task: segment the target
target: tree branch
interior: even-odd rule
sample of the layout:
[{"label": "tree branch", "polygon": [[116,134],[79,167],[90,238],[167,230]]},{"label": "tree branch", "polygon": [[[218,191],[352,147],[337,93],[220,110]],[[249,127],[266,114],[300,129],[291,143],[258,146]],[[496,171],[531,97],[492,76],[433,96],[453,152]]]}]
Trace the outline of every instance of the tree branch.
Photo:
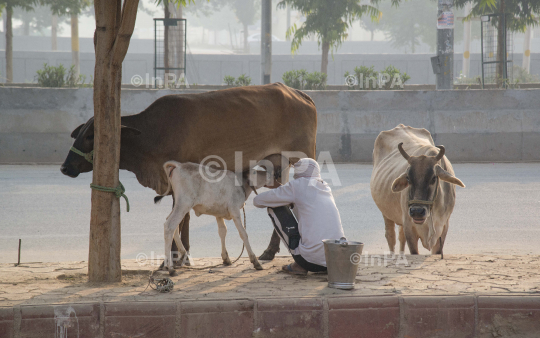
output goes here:
[{"label": "tree branch", "polygon": [[112,48],[112,61],[113,65],[121,65],[127,52],[132,34],[133,34],[136,18],[139,0],[125,0],[123,5],[121,17],[121,23]]},{"label": "tree branch", "polygon": [[94,41],[96,56],[98,55],[98,49],[102,51],[107,51],[104,53],[109,53],[113,45],[114,41],[116,35],[114,31],[115,26],[116,14],[119,8],[117,2],[122,0],[95,0],[94,3],[96,24],[96,28],[94,36]]}]

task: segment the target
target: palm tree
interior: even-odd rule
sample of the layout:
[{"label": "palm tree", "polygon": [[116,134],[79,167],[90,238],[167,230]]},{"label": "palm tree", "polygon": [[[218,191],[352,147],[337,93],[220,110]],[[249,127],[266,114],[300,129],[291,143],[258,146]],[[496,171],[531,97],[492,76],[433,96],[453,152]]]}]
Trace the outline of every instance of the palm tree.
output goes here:
[{"label": "palm tree", "polygon": [[[306,21],[299,27],[295,24],[287,31],[287,37],[293,36],[291,48],[293,54],[300,46],[303,40],[312,36],[316,36],[319,44],[322,48],[321,72],[327,74],[328,55],[331,48],[337,48],[347,38],[349,29],[354,21],[359,19],[366,14],[376,21],[379,15],[379,11],[375,6],[379,0],[369,0],[369,4],[360,4],[360,0],[283,0],[278,3],[278,8],[285,9],[289,6],[299,11],[306,17]],[[390,0],[395,4],[400,0]]]}]

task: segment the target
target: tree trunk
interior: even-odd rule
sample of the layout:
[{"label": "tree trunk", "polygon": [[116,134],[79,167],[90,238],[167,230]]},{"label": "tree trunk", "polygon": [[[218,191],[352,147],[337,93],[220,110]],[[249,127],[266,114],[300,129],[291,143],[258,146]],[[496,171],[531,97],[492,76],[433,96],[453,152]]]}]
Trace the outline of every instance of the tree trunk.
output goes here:
[{"label": "tree trunk", "polygon": [[[169,63],[170,59],[169,50],[169,25],[168,27],[167,22],[165,19],[164,23],[164,69],[165,67],[164,74],[164,81],[168,80],[167,79],[167,75],[165,74],[169,73],[169,69],[168,68],[170,67]],[[165,0],[163,4],[164,4],[164,16],[166,20],[170,18],[169,4],[169,0]]]},{"label": "tree trunk", "polygon": [[[184,49],[185,41],[185,33],[186,26],[184,26],[183,22],[179,22],[182,28],[177,30],[179,36],[177,37],[175,45],[175,52],[177,60],[177,65],[176,67],[180,68],[184,68],[184,70],[179,70],[177,76],[177,81],[182,74],[186,75],[185,63],[185,59],[184,57],[185,53]],[[175,6],[175,16],[178,20],[183,18],[183,9],[182,5],[178,6]]]},{"label": "tree trunk", "polygon": [[27,18],[29,19],[23,21],[23,35],[25,36],[29,36],[30,32],[30,22],[31,18]]},{"label": "tree trunk", "polygon": [[[291,26],[291,5],[287,4],[286,15],[286,32],[288,32]],[[290,38],[287,37],[286,40],[289,41],[290,41]]]},{"label": "tree trunk", "polygon": [[249,53],[250,49],[249,51],[248,36],[248,25],[247,23],[243,23],[243,27],[244,33],[243,32],[244,38],[243,36],[244,46],[244,51],[245,53]]},{"label": "tree trunk", "polygon": [[71,14],[71,38],[72,60],[72,65],[74,65],[75,75],[75,79],[79,79],[80,69],[80,61],[79,42],[78,19],[78,14]]},{"label": "tree trunk", "polygon": [[503,61],[505,60],[506,48],[505,49],[506,44],[505,35],[505,25],[502,23],[506,21],[503,18],[505,11],[505,5],[504,0],[500,0],[499,14],[500,12],[501,16],[499,17],[497,43],[497,61],[501,61],[497,65],[496,74],[498,87],[501,87],[504,83],[504,78],[506,74],[504,74],[505,65]]},{"label": "tree trunk", "polygon": [[527,26],[524,39],[523,48],[523,54],[522,67],[527,74],[530,74],[530,46],[532,35],[532,28],[531,26]]},{"label": "tree trunk", "polygon": [[[130,39],[134,29],[138,0],[124,2],[122,7],[122,0],[94,0],[95,8],[96,28],[94,36],[95,56],[94,89],[94,129],[95,133],[93,183],[100,186],[116,188],[119,184],[120,135],[121,131],[120,116],[120,104],[122,63],[128,48]],[[120,209],[120,200],[112,193],[92,190],[92,202],[90,226],[90,238],[88,272],[90,282],[121,282],[121,264],[120,260],[121,244]]]},{"label": "tree trunk", "polygon": [[371,36],[370,39],[371,37],[370,41],[374,41],[374,30],[369,31],[371,32]]},{"label": "tree trunk", "polygon": [[272,57],[272,0],[262,0],[261,3],[261,84],[267,84],[271,83]]},{"label": "tree trunk", "polygon": [[321,69],[321,73],[327,74],[328,60],[330,43],[326,41],[323,41],[322,46],[322,56]]},{"label": "tree trunk", "polygon": [[[471,35],[471,20],[468,20],[463,23],[464,31],[463,44],[464,48],[463,55],[463,62],[462,73],[464,77],[470,78],[470,57]],[[464,15],[467,16],[469,15],[472,9],[472,3],[468,2],[465,6],[465,11]]]},{"label": "tree trunk", "polygon": [[13,32],[12,21],[13,9],[11,6],[7,6],[6,9],[6,48],[5,52],[6,60],[6,83],[13,83]]},{"label": "tree trunk", "polygon": [[51,20],[51,49],[52,51],[56,51],[57,49],[57,36],[58,20],[58,16],[53,14]]}]

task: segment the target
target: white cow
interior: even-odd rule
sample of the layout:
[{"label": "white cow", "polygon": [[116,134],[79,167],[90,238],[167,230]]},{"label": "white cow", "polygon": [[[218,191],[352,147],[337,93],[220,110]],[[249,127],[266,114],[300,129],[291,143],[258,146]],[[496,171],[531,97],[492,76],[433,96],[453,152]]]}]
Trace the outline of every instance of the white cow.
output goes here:
[{"label": "white cow", "polygon": [[374,168],[372,173],[370,185],[373,199],[383,215],[389,249],[394,252],[396,241],[395,224],[399,225],[400,253],[403,253],[406,241],[411,254],[418,254],[418,240],[420,239],[423,246],[434,254],[442,254],[444,243],[449,227],[449,220],[454,208],[456,196],[456,185],[465,187],[462,181],[455,177],[452,165],[445,155],[445,148],[441,146],[435,146],[430,133],[425,129],[418,129],[400,124],[394,129],[381,132],[375,142],[373,153]]},{"label": "white cow", "polygon": [[251,261],[257,270],[263,269],[252,250],[248,240],[248,236],[241,220],[241,210],[244,206],[246,200],[252,191],[265,185],[270,178],[267,172],[253,169],[248,174],[240,177],[231,171],[216,169],[196,163],[181,163],[174,161],[168,161],[163,166],[168,178],[168,184],[167,191],[162,195],[155,198],[156,203],[163,197],[169,194],[170,189],[172,188],[175,204],[164,225],[165,253],[164,269],[168,269],[170,273],[174,273],[171,249],[173,238],[179,246],[180,261],[182,261],[186,251],[179,238],[178,225],[188,212],[193,209],[197,216],[204,214],[216,217],[219,235],[221,239],[223,264],[227,265],[231,264],[225,245],[225,240],[227,229],[224,219],[233,220],[243,241]]}]

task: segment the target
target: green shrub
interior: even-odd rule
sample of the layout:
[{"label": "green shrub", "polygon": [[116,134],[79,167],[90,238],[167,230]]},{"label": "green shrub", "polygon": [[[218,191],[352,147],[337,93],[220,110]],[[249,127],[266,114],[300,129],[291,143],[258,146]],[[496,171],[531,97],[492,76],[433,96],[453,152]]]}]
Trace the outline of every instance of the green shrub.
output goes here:
[{"label": "green shrub", "polygon": [[296,70],[288,71],[283,74],[282,78],[285,84],[290,87],[301,90],[322,90],[326,89],[327,74],[315,71],[316,72],[309,73],[304,69]]},{"label": "green shrub", "polygon": [[314,71],[316,72],[306,74],[305,79],[305,84],[304,89],[309,90],[322,90],[326,89],[327,74]]},{"label": "green shrub", "polygon": [[225,85],[230,86],[247,86],[251,85],[251,77],[248,76],[244,74],[242,74],[236,79],[235,77],[226,75],[224,78]]},{"label": "green shrub", "polygon": [[251,77],[247,76],[244,74],[242,74],[236,79],[235,84],[237,86],[247,86],[251,85]]},{"label": "green shrub", "polygon": [[374,66],[369,67],[369,68],[365,66],[361,66],[359,67],[355,67],[354,69],[354,73],[357,78],[363,77],[365,79],[371,77],[377,77],[378,73],[374,70]]},{"label": "green shrub", "polygon": [[65,86],[72,87],[85,87],[86,75],[80,75],[76,77],[75,67],[73,64],[69,69],[66,75],[66,70],[62,64],[56,67],[54,66],[50,66],[45,62],[43,69],[37,71],[36,77],[38,84],[42,87],[61,87]]},{"label": "green shrub", "polygon": [[374,66],[368,67],[362,66],[354,68],[354,73],[356,77],[359,89],[376,89],[379,73],[374,70]]},{"label": "green shrub", "polygon": [[540,78],[536,75],[528,73],[525,69],[516,65],[512,67],[513,77],[512,75],[514,84],[527,83],[536,83],[540,82]]},{"label": "green shrub", "polygon": [[388,65],[381,73],[381,79],[380,88],[382,89],[391,90],[402,89],[404,84],[411,78],[406,72],[401,73],[398,69],[391,65]]},{"label": "green shrub", "polygon": [[471,77],[466,77],[460,70],[460,75],[456,78],[454,80],[454,84],[459,85],[481,85],[481,76]]},{"label": "green shrub", "polygon": [[350,89],[381,89],[390,90],[401,89],[403,84],[409,80],[410,76],[404,72],[403,74],[398,69],[391,65],[390,65],[381,71],[375,71],[373,66],[370,67],[362,66],[354,68],[354,74],[352,74],[347,71],[344,75],[346,84],[348,85]]},{"label": "green shrub", "polygon": [[66,78],[65,82],[68,87],[85,87],[86,77],[85,75],[81,75],[81,74],[77,77],[76,78],[75,65],[72,65],[69,70],[67,75]]},{"label": "green shrub", "polygon": [[61,63],[58,67],[50,66],[45,62],[43,69],[37,71],[37,80],[38,84],[42,87],[63,87],[65,83],[65,76],[66,70]]},{"label": "green shrub", "polygon": [[306,77],[308,73],[305,69],[300,69],[302,70],[294,70],[285,72],[282,76],[282,78],[285,84],[290,87],[293,88],[303,90],[306,82],[305,77]]},{"label": "green shrub", "polygon": [[235,82],[235,77],[231,76],[228,76],[228,75],[224,77],[224,81],[226,85],[230,86],[234,86]]}]

